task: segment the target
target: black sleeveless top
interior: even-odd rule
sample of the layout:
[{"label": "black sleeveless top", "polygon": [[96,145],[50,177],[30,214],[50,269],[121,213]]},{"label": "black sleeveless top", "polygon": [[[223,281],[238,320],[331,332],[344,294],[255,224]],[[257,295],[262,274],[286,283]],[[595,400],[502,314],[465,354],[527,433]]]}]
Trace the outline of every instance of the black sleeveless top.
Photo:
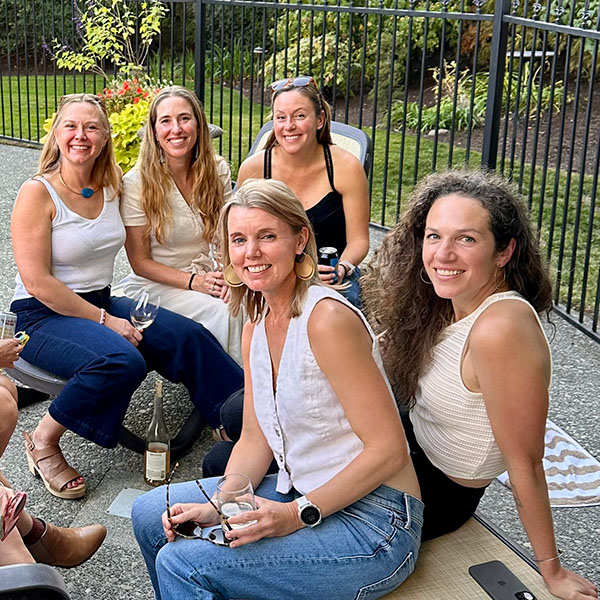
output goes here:
[{"label": "black sleeveless top", "polygon": [[[332,190],[321,199],[317,204],[306,210],[307,215],[313,227],[316,239],[317,249],[327,246],[336,248],[340,257],[346,246],[346,225],[341,194],[334,188],[334,181],[333,164],[329,145],[323,145],[324,155],[327,173]],[[272,147],[265,150],[264,157],[264,179],[271,179]]]}]

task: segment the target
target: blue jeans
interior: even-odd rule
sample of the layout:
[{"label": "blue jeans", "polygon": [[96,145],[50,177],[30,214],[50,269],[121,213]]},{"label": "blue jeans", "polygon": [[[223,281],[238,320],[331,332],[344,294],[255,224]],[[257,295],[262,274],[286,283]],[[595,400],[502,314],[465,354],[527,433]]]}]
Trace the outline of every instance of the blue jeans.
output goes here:
[{"label": "blue jeans", "polygon": [[[318,597],[329,600],[374,599],[383,596],[399,586],[413,571],[419,550],[423,505],[419,500],[383,484],[363,499],[325,518],[318,527],[304,528],[284,537],[266,538],[239,548],[216,546],[206,541],[178,539],[170,544],[166,542],[161,523],[161,515],[165,510],[165,487],[158,488],[138,498],[132,509],[132,524],[152,581],[157,600],[195,599],[200,600],[219,599],[272,600],[276,599],[313,600]],[[204,498],[194,482],[173,485],[170,494],[172,502],[203,502]],[[300,495],[294,491],[285,495],[275,492],[276,475],[267,475],[257,490],[257,496],[288,503]],[[215,491],[217,477],[202,481],[209,496]]]},{"label": "blue jeans", "polygon": [[[242,370],[227,354],[213,336],[199,323],[164,309],[160,309],[156,320],[143,334],[143,341],[136,347],[112,330],[90,320],[60,315],[34,298],[13,301],[10,309],[17,314],[17,329],[26,330],[30,338],[21,356],[30,363],[69,380],[49,408],[50,415],[60,424],[81,436],[105,447],[117,446],[122,421],[132,395],[144,379],[148,371],[154,370],[170,381],[185,385],[194,404],[213,428],[220,423],[219,411],[223,401],[243,384]],[[111,297],[109,287],[98,291],[80,294],[85,300],[105,309],[113,316],[128,319],[132,300],[125,298]]]},{"label": "blue jeans", "polygon": [[358,309],[362,310],[361,289],[359,279],[361,276],[361,272],[357,265],[354,270],[354,272],[349,276],[344,278],[343,283],[349,283],[350,285],[347,289],[339,291],[343,296]]}]

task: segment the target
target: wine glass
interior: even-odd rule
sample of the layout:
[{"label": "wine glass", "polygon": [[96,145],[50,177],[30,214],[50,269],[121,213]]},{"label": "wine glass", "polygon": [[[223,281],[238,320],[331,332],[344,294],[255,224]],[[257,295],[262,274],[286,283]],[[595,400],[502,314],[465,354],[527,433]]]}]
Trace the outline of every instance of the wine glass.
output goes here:
[{"label": "wine glass", "polygon": [[[224,476],[217,482],[217,503],[224,519],[228,519],[241,513],[256,510],[256,507],[253,488],[250,479],[244,474],[231,473]],[[232,529],[238,529],[256,523],[256,520],[241,524],[228,522]]]},{"label": "wine glass", "polygon": [[160,303],[160,296],[156,296],[153,302],[151,302],[150,294],[143,288],[135,297],[130,310],[130,318],[133,325],[137,331],[141,332],[153,323],[157,315]]}]

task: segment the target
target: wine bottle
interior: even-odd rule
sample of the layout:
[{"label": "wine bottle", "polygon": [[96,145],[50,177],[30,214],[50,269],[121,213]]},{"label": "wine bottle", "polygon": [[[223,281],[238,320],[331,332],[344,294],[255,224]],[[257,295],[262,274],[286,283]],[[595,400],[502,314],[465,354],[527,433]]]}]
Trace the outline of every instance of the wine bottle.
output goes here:
[{"label": "wine bottle", "polygon": [[146,435],[144,463],[144,479],[149,485],[156,486],[166,483],[170,467],[170,440],[163,416],[163,383],[160,379],[156,381],[154,400],[154,407],[152,419]]}]

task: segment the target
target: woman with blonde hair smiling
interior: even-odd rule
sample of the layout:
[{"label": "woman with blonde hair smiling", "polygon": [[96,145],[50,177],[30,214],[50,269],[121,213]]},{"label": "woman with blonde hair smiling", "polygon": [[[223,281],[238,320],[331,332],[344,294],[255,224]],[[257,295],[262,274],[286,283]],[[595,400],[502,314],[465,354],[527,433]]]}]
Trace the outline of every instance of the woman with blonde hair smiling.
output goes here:
[{"label": "woman with blonde hair smiling", "polygon": [[[220,226],[226,278],[234,288],[230,302],[233,313],[244,306],[249,316],[243,335],[245,386],[243,430],[225,471],[247,475],[256,491],[257,509],[229,518],[233,530],[226,533],[230,547],[219,547],[201,540],[177,538],[182,524],[192,521],[204,526],[219,524],[219,513],[205,500],[196,482],[171,485],[169,513],[165,512],[165,489],[158,489],[137,499],[131,518],[158,599],[193,598],[241,598],[254,599],[293,598],[297,600],[379,598],[399,586],[412,571],[419,551],[422,504],[401,421],[381,364],[377,342],[362,314],[337,292],[319,282],[314,235],[301,204],[286,185],[274,180],[248,180],[221,212]],[[209,495],[215,493],[216,477],[200,482]],[[265,474],[274,456],[279,470],[277,475]]]},{"label": "woman with blonde hair smiling", "polygon": [[151,104],[143,142],[136,167],[124,176],[121,212],[127,235],[125,246],[133,271],[121,284],[127,297],[133,298],[143,287],[152,295],[160,295],[162,306],[203,324],[237,362],[241,362],[241,317],[230,318],[226,303],[229,287],[225,284],[214,250],[214,240],[219,210],[231,194],[230,170],[225,160],[214,153],[204,111],[194,93],[181,86],[171,86],[160,91]]},{"label": "woman with blonde hair smiling", "polygon": [[119,211],[119,170],[115,162],[106,110],[102,101],[90,94],[72,94],[62,98],[47,141],[41,154],[38,173],[21,187],[12,213],[11,228],[14,254],[18,272],[11,310],[17,314],[17,328],[26,330],[30,338],[22,353],[24,360],[69,380],[33,432],[25,433],[27,456],[30,470],[41,477],[48,491],[59,498],[74,499],[85,495],[85,483],[76,470],[68,465],[58,443],[67,428],[104,447],[114,447],[118,443],[122,421],[132,395],[150,370],[155,370],[170,381],[183,383],[189,391],[191,400],[214,429],[220,424],[219,409],[224,399],[242,385],[241,369],[222,349],[213,336],[200,324],[163,308],[159,309],[155,320],[143,334],[129,322],[132,300],[111,295],[114,260],[126,237]]}]

